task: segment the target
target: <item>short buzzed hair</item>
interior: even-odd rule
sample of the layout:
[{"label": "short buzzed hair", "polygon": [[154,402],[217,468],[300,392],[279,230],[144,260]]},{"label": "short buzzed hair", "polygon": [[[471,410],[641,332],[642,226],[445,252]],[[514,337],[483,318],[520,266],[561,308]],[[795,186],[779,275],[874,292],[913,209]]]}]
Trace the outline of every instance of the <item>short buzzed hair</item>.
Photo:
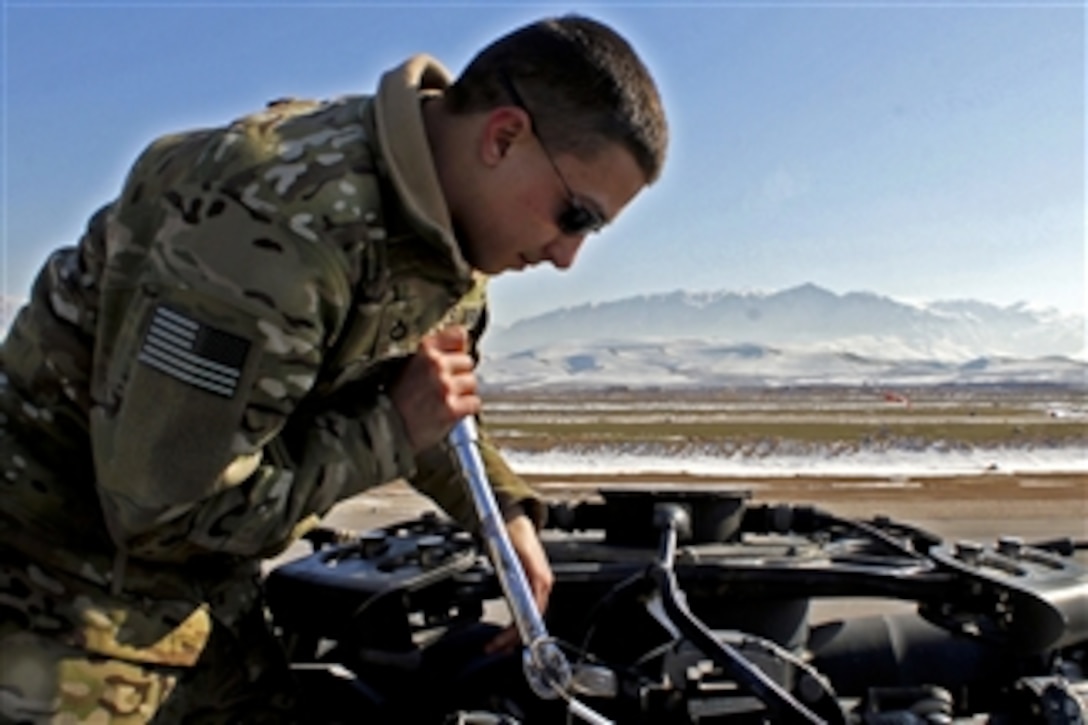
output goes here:
[{"label": "short buzzed hair", "polygon": [[535,119],[537,131],[550,150],[589,158],[606,143],[618,143],[630,151],[650,184],[659,177],[664,161],[668,132],[664,111],[656,85],[649,72],[627,41],[608,26],[588,18],[572,15],[536,22],[503,36],[479,52],[445,94],[448,108],[453,114],[487,110],[519,100],[511,98],[506,83],[512,83]]}]

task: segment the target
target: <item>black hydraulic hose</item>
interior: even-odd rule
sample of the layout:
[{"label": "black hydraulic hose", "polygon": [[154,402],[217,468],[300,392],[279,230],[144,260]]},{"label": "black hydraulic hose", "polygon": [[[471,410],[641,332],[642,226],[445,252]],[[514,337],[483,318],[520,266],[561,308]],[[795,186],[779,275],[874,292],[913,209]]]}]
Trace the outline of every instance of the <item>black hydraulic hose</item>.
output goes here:
[{"label": "black hydraulic hose", "polygon": [[1064,556],[1072,556],[1078,551],[1083,551],[1088,550],[1088,540],[1078,540],[1067,537],[1030,542],[1030,546]]}]

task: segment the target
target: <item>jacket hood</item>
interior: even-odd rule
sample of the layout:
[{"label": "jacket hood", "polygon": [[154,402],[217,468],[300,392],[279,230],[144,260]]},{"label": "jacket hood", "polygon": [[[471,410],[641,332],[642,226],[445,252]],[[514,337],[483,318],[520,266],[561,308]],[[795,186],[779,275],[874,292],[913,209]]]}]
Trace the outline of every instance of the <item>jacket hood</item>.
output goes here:
[{"label": "jacket hood", "polygon": [[438,61],[428,55],[417,55],[382,76],[375,99],[375,115],[378,144],[386,162],[389,175],[407,213],[427,238],[446,247],[458,277],[467,278],[472,277],[472,269],[464,258],[452,230],[452,221],[438,178],[423,119],[421,98],[429,92],[442,92],[452,83],[452,76]]}]

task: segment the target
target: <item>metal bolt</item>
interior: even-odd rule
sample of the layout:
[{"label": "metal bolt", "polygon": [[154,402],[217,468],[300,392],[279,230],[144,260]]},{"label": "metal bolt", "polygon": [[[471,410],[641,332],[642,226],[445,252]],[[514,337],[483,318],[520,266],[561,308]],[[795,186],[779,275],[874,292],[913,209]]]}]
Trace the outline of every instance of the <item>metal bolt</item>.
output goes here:
[{"label": "metal bolt", "polygon": [[956,542],[954,548],[956,558],[970,565],[977,565],[980,563],[984,548],[981,544],[968,540],[961,540]]},{"label": "metal bolt", "polygon": [[386,542],[386,537],[381,531],[368,531],[361,534],[358,539],[360,551],[364,557],[372,557],[381,552]]},{"label": "metal bolt", "polygon": [[1021,556],[1024,544],[1022,538],[1013,536],[1003,536],[998,539],[997,548],[998,552],[1011,558],[1018,558]]},{"label": "metal bolt", "polygon": [[436,535],[427,535],[419,538],[417,542],[417,549],[419,556],[419,561],[421,566],[432,566],[440,562],[442,558],[444,543],[443,537]]}]

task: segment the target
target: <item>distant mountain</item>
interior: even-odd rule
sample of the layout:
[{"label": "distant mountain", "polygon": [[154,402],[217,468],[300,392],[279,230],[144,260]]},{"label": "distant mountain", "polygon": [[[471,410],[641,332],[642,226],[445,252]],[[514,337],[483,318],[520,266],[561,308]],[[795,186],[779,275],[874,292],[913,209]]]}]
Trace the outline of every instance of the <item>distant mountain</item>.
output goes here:
[{"label": "distant mountain", "polygon": [[1052,382],[1081,386],[1086,384],[1085,317],[1015,305],[1003,307],[966,299],[917,306],[864,291],[840,295],[811,284],[773,293],[674,293],[631,298],[562,309],[521,321],[487,336],[482,374],[485,384],[497,386],[537,386],[554,387],[833,384]]},{"label": "distant mountain", "polygon": [[[692,387],[815,385],[1037,384],[1050,383],[1088,389],[1088,363],[1085,356],[1085,317],[1017,305],[1003,307],[972,300],[943,301],[917,306],[867,292],[837,294],[811,284],[773,293],[673,293],[638,297],[561,309],[488,333],[480,372],[485,386],[509,388]],[[0,336],[5,332],[22,300],[0,296]]]},{"label": "distant mountain", "polygon": [[488,335],[489,351],[502,355],[576,340],[649,341],[701,340],[789,347],[836,344],[857,353],[962,360],[983,356],[1031,357],[1082,354],[1085,344],[1085,317],[1027,308],[1024,304],[1002,307],[970,300],[913,305],[867,292],[855,292],[839,295],[812,284],[773,293],[703,293],[675,292],[565,308],[523,320]]},{"label": "distant mountain", "polygon": [[502,356],[485,357],[480,372],[484,387],[514,389],[690,388],[820,386],[1054,385],[1088,391],[1088,363],[1082,360],[1055,356],[1031,359],[982,357],[960,362],[932,359],[877,358],[831,349],[794,350],[746,344],[732,346],[693,341],[654,343],[573,341]]}]

